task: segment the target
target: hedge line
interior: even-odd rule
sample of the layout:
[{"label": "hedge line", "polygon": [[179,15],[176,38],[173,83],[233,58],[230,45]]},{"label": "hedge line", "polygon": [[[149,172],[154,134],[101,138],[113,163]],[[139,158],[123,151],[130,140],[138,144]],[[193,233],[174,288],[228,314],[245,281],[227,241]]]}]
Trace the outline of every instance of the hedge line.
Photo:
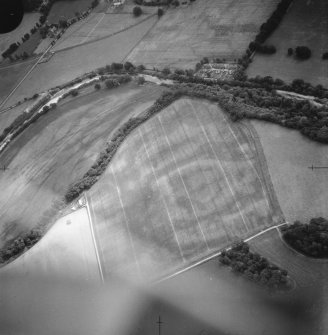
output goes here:
[{"label": "hedge line", "polygon": [[70,202],[79,196],[82,192],[91,188],[96,183],[100,176],[105,170],[121,144],[132,131],[141,124],[169,105],[181,96],[183,92],[177,91],[173,92],[166,92],[159,98],[156,101],[146,112],[139,116],[131,118],[114,133],[113,137],[109,143],[107,143],[105,150],[101,152],[95,163],[92,166],[83,176],[80,180],[71,185],[65,195],[66,202]]},{"label": "hedge line", "polygon": [[231,267],[234,272],[242,275],[247,279],[272,290],[287,290],[291,288],[291,284],[289,280],[287,271],[281,269],[277,266],[272,264],[265,258],[256,253],[250,252],[248,243],[241,242],[236,244],[229,250],[223,251],[219,257],[219,262],[224,265]]}]

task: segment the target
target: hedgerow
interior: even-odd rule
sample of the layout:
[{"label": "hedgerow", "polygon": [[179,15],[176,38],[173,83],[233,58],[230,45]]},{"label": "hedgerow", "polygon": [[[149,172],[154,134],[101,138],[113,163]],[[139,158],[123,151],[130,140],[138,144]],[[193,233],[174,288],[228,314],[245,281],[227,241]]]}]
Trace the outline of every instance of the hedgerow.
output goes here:
[{"label": "hedgerow", "polygon": [[265,258],[256,253],[250,252],[248,243],[242,242],[236,244],[229,250],[222,252],[218,258],[221,264],[231,267],[234,272],[242,275],[247,279],[267,288],[275,290],[286,290],[291,288],[291,284],[288,278],[288,271],[281,269],[277,266],[272,264]]}]

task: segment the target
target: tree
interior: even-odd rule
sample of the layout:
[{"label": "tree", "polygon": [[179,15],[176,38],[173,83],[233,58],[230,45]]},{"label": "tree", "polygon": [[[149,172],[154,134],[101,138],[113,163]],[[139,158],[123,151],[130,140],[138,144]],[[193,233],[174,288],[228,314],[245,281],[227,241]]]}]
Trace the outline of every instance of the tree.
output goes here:
[{"label": "tree", "polygon": [[67,20],[60,19],[59,22],[59,27],[62,28],[67,28],[68,27],[68,23]]},{"label": "tree", "polygon": [[94,86],[96,90],[100,90],[101,89],[101,85],[98,83],[96,84],[94,85],[96,86]]},{"label": "tree", "polygon": [[135,17],[139,17],[142,13],[142,11],[141,7],[137,6],[136,5],[133,9],[133,14]]},{"label": "tree", "polygon": [[134,70],[135,67],[132,63],[127,61],[127,62],[124,63],[124,69],[129,72],[129,71]]},{"label": "tree", "polygon": [[143,76],[139,76],[138,79],[138,83],[139,85],[143,85],[145,82],[145,78]]},{"label": "tree", "polygon": [[295,48],[295,55],[298,59],[305,60],[309,59],[311,56],[311,51],[308,47],[304,46],[299,46]]},{"label": "tree", "polygon": [[323,53],[322,58],[324,60],[328,60],[328,52],[324,52],[326,53]]},{"label": "tree", "polygon": [[292,48],[288,48],[287,55],[288,53],[288,57],[289,56],[293,55],[293,49]]},{"label": "tree", "polygon": [[169,75],[171,72],[169,68],[167,67],[165,67],[162,72],[164,75]]},{"label": "tree", "polygon": [[158,17],[159,17],[163,16],[164,12],[162,8],[158,8],[157,15],[158,13]]}]

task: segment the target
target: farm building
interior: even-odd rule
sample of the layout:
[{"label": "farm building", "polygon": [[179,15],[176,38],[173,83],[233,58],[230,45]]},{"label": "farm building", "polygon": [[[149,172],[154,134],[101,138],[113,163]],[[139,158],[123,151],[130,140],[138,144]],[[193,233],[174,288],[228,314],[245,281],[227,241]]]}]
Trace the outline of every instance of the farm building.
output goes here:
[{"label": "farm building", "polygon": [[114,0],[113,5],[114,7],[118,7],[122,6],[125,2],[125,0]]}]

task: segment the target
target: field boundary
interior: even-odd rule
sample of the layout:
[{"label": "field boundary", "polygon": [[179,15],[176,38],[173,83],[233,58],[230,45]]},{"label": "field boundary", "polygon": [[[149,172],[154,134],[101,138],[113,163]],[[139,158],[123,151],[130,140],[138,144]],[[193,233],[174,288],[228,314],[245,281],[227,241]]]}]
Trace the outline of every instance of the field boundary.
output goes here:
[{"label": "field boundary", "polygon": [[[105,36],[101,37],[88,41],[84,42],[86,43],[81,43],[71,46],[55,51],[55,54],[59,53],[76,48],[86,45],[94,43],[111,37],[126,31],[139,25],[148,20],[154,16],[158,15],[156,14],[151,14],[142,20],[132,25],[122,29],[118,31]],[[143,36],[142,39],[144,38]]]},{"label": "field boundary", "polygon": [[[179,270],[172,274],[164,277],[160,279],[153,282],[151,283],[156,284],[158,284],[175,277],[196,267],[213,259],[217,257],[222,254],[223,251],[232,249],[229,246],[228,248],[224,248],[223,250],[218,251],[202,260],[199,261],[183,269]],[[269,227],[262,231],[251,236],[243,241],[244,242],[248,242],[264,234],[269,231],[276,229],[280,229],[278,228],[282,226],[288,224],[288,222],[284,222],[284,223]]]},{"label": "field boundary", "polygon": [[87,195],[84,195],[85,201],[85,206],[87,210],[88,217],[91,234],[94,247],[96,255],[98,266],[99,271],[102,283],[104,284],[104,277],[99,254],[95,236],[93,227],[92,220],[90,212],[89,204],[88,200]]},{"label": "field boundary", "polygon": [[256,152],[258,159],[259,170],[262,178],[267,189],[267,192],[270,198],[270,202],[272,207],[283,220],[286,221],[285,217],[275,192],[266,158],[263,150],[261,141],[259,136],[255,128],[251,123],[251,120],[241,120],[238,124],[248,131],[248,137],[246,133],[246,135],[254,144]]}]

